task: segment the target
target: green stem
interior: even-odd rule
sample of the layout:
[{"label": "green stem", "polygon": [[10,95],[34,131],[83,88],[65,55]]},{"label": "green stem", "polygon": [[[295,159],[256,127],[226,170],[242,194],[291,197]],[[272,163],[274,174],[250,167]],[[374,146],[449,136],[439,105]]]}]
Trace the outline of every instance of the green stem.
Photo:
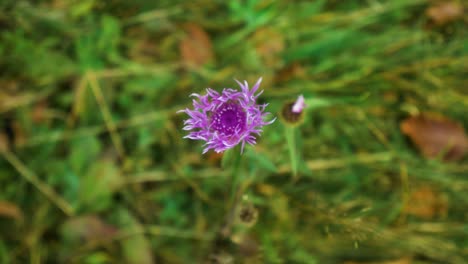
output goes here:
[{"label": "green stem", "polygon": [[235,147],[226,151],[223,156],[222,164],[223,168],[229,168],[231,171],[231,191],[230,195],[228,211],[225,218],[224,225],[221,230],[221,235],[225,237],[229,236],[231,232],[231,229],[234,218],[237,205],[241,198],[243,189],[241,185],[242,181],[241,173],[239,173],[241,164],[241,156],[239,147]]},{"label": "green stem", "polygon": [[298,169],[297,147],[296,140],[296,128],[292,126],[286,126],[285,129],[285,134],[289,151],[290,158],[291,164],[291,169],[294,177],[297,177]]}]

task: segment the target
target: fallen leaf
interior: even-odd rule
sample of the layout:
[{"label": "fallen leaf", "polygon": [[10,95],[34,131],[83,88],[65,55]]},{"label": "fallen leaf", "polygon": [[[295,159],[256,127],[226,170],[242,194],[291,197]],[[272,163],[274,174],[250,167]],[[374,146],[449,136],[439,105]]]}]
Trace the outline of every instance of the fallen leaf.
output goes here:
[{"label": "fallen leaf", "polygon": [[446,196],[436,190],[430,186],[421,186],[410,193],[407,203],[405,205],[403,210],[406,214],[418,217],[424,219],[432,219],[437,216],[442,217],[447,215],[448,209],[448,202]]},{"label": "fallen leaf", "polygon": [[0,201],[0,217],[4,217],[11,218],[16,220],[20,220],[23,219],[23,214],[20,208],[14,204],[6,201]]},{"label": "fallen leaf", "polygon": [[116,227],[113,226],[106,223],[96,215],[86,215],[69,219],[62,227],[62,234],[67,238],[71,240],[82,240],[86,241],[95,240],[104,240],[109,239],[116,235],[118,231]]},{"label": "fallen leaf", "polygon": [[444,159],[450,161],[461,160],[468,150],[468,140],[465,132],[463,128],[459,123],[442,116],[431,114],[424,114],[422,115],[410,117],[401,122],[400,127],[402,133],[408,136],[425,157],[432,158],[436,157],[442,154]]},{"label": "fallen leaf", "polygon": [[198,25],[193,23],[189,23],[184,26],[186,32],[186,36],[182,39],[179,45],[179,48],[183,62],[189,66],[201,66],[211,61],[214,57],[212,44],[209,35]]},{"label": "fallen leaf", "polygon": [[463,17],[464,9],[462,4],[458,2],[452,1],[447,1],[445,2],[440,2],[433,5],[426,9],[426,14],[428,17],[435,25],[440,26],[444,25],[457,20]]}]

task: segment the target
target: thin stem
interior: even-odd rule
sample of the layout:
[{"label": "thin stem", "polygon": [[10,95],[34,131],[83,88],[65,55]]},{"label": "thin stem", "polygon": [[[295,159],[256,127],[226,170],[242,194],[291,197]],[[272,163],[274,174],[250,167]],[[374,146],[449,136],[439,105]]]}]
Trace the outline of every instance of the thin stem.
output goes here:
[{"label": "thin stem", "polygon": [[240,166],[241,162],[241,157],[240,152],[238,147],[228,150],[232,156],[231,173],[232,177],[231,178],[231,194],[229,202],[229,209],[226,215],[225,219],[224,224],[221,230],[221,234],[225,239],[230,235],[231,229],[235,214],[236,209],[242,195],[241,186],[241,177],[239,171]]},{"label": "thin stem", "polygon": [[20,175],[24,177],[27,181],[33,185],[46,197],[69,217],[74,215],[74,210],[72,206],[64,199],[55,192],[52,188],[42,181],[31,171],[12,153],[8,151],[2,151],[1,153],[6,160],[17,170]]},{"label": "thin stem", "polygon": [[101,89],[99,85],[97,77],[92,73],[87,73],[85,78],[87,78],[92,91],[100,108],[107,128],[110,134],[113,143],[120,158],[124,159],[125,155],[124,147],[123,146],[122,141],[117,131],[117,127],[112,118],[111,113],[102,93]]},{"label": "thin stem", "polygon": [[288,146],[291,164],[291,168],[293,175],[294,179],[295,178],[297,177],[298,169],[297,147],[296,140],[296,131],[295,127],[290,126],[286,126],[285,129],[285,134]]}]

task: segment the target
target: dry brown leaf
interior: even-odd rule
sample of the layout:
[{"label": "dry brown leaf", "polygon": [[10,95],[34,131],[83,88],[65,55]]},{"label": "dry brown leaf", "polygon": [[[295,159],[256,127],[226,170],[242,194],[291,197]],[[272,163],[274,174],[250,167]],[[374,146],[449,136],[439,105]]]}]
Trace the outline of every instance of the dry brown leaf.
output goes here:
[{"label": "dry brown leaf", "polygon": [[71,239],[86,240],[84,241],[95,240],[103,240],[111,238],[116,235],[118,231],[117,228],[106,223],[96,215],[87,215],[73,218],[67,221],[64,225],[62,230],[65,236]]},{"label": "dry brown leaf", "polygon": [[16,220],[20,220],[23,219],[23,214],[20,208],[14,204],[6,201],[0,201],[0,217],[4,217],[11,218]]},{"label": "dry brown leaf", "polygon": [[462,4],[458,2],[452,1],[443,2],[437,3],[431,6],[426,10],[426,14],[428,17],[435,25],[440,26],[444,25],[457,20],[463,17],[464,9]]},{"label": "dry brown leaf", "polygon": [[410,117],[401,122],[400,126],[401,132],[408,136],[425,157],[432,158],[437,157],[442,154],[445,160],[453,161],[462,159],[468,150],[468,140],[465,132],[463,128],[459,123],[442,116],[431,114],[424,114],[422,115]]},{"label": "dry brown leaf", "polygon": [[448,204],[447,197],[433,188],[429,186],[421,186],[410,193],[407,203],[403,210],[406,214],[418,217],[424,219],[432,219],[437,216],[442,217],[446,216],[448,211]]},{"label": "dry brown leaf", "polygon": [[189,23],[184,26],[185,30],[187,34],[180,42],[179,47],[182,59],[184,64],[191,66],[201,66],[211,61],[214,57],[212,44],[209,35],[198,25],[193,23]]}]

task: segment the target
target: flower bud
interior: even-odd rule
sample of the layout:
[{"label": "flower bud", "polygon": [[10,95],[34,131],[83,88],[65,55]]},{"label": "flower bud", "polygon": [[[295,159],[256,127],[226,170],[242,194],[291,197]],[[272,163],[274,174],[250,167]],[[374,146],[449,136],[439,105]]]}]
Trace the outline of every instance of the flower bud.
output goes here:
[{"label": "flower bud", "polygon": [[304,96],[302,95],[301,94],[295,102],[288,102],[283,105],[280,115],[281,118],[286,124],[296,126],[294,125],[298,125],[302,123],[304,119],[304,110],[306,106]]},{"label": "flower bud", "polygon": [[253,226],[256,222],[258,218],[258,211],[252,204],[248,203],[249,204],[244,204],[240,206],[238,213],[238,218],[239,222],[250,227],[251,226]]}]

